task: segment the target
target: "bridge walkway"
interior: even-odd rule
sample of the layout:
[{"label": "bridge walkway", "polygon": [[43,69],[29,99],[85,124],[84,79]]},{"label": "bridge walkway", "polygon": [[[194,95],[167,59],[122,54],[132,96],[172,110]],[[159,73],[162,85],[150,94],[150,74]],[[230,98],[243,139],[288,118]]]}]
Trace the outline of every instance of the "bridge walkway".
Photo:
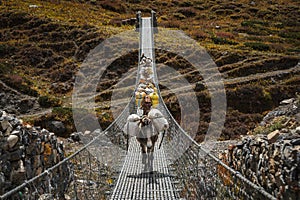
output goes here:
[{"label": "bridge walkway", "polygon": [[110,199],[120,200],[127,199],[140,199],[144,200],[163,199],[179,199],[179,196],[173,184],[174,178],[170,173],[168,169],[168,165],[166,157],[162,146],[159,150],[158,148],[159,140],[156,144],[154,154],[153,173],[148,172],[144,171],[144,167],[142,163],[142,154],[138,143],[135,137],[132,137],[130,142],[128,154],[127,155],[116,185]]}]

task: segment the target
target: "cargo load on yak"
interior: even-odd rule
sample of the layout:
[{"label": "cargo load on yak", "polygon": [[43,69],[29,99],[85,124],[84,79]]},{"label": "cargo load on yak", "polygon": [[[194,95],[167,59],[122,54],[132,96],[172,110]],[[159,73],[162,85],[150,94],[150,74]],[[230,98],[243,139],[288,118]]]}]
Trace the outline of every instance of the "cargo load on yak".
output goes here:
[{"label": "cargo load on yak", "polygon": [[[158,134],[169,128],[169,124],[167,120],[159,110],[154,108],[150,110],[147,116],[151,121],[151,122],[154,127],[154,131]],[[136,114],[132,114],[128,116],[127,121],[124,127],[123,128],[123,132],[127,135],[134,136],[138,136],[139,134],[140,128],[139,126],[143,118]]]}]

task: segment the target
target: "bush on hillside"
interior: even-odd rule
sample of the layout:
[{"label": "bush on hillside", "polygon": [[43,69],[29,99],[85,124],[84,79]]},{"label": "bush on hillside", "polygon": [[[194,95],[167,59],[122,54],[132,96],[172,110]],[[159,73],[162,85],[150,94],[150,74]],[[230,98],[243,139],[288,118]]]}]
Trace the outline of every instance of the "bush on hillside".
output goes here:
[{"label": "bush on hillside", "polygon": [[0,74],[4,75],[5,74],[11,73],[11,72],[13,68],[14,67],[7,63],[0,63]]},{"label": "bush on hillside", "polygon": [[17,74],[6,74],[3,78],[2,80],[9,86],[15,89],[24,94],[32,96],[37,97],[38,95],[37,91],[31,88],[32,84],[32,83],[21,76]]},{"label": "bush on hillside", "polygon": [[41,107],[47,108],[51,107],[58,106],[61,104],[59,100],[55,98],[52,98],[48,96],[40,96],[38,99],[38,103],[39,103]]},{"label": "bush on hillside", "polygon": [[212,37],[212,41],[216,44],[221,44],[222,45],[227,44],[232,45],[236,45],[239,43],[226,39],[227,38],[217,37]]},{"label": "bush on hillside", "polygon": [[15,49],[15,47],[4,44],[0,44],[0,57],[5,57],[10,55]]},{"label": "bush on hillside", "polygon": [[247,47],[249,47],[253,49],[253,50],[266,51],[270,50],[270,49],[269,45],[259,42],[247,42],[243,44]]}]

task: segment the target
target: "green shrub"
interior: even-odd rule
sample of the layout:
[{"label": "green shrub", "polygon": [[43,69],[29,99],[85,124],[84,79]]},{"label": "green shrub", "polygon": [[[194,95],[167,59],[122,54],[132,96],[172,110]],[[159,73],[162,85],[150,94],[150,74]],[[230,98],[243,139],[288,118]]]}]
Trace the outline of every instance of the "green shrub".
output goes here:
[{"label": "green shrub", "polygon": [[0,44],[0,57],[4,57],[12,53],[15,49],[15,47],[6,45],[7,44]]},{"label": "green shrub", "polygon": [[[73,115],[73,109],[69,107],[54,107],[52,110],[52,117],[56,120],[63,122],[67,130],[67,133],[71,133],[77,130],[74,124]],[[86,131],[87,129],[88,131],[88,127],[85,128],[87,128]],[[88,126],[88,123],[87,125]]]},{"label": "green shrub", "polygon": [[254,135],[259,134],[263,134],[265,135],[270,133],[276,130],[280,130],[284,127],[283,125],[286,119],[284,118],[286,117],[277,117],[272,120],[271,124],[264,126],[259,126],[254,129],[253,132]]},{"label": "green shrub", "polygon": [[184,19],[187,17],[181,13],[174,13],[174,17],[178,19]]},{"label": "green shrub", "polygon": [[286,50],[289,52],[293,52],[300,53],[300,48],[290,48]]},{"label": "green shrub", "polygon": [[269,45],[263,43],[257,42],[247,42],[243,44],[247,47],[249,47],[253,49],[253,50],[266,51],[270,50],[270,49]]},{"label": "green shrub", "polygon": [[0,63],[0,74],[10,74],[12,72],[13,66],[9,65],[11,64],[4,63]]},{"label": "green shrub", "polygon": [[239,28],[240,30],[241,31],[251,35],[266,35],[273,34],[272,30],[269,29],[269,23],[264,21],[254,20],[248,20],[241,22],[241,27]]},{"label": "green shrub", "polygon": [[249,19],[251,16],[247,13],[236,13],[238,14],[234,14],[230,15],[230,18],[234,20],[241,19]]},{"label": "green shrub", "polygon": [[212,37],[212,41],[216,44],[226,44],[233,45],[237,45],[238,43],[224,38],[218,37]]},{"label": "green shrub", "polygon": [[57,116],[66,116],[64,117],[68,116],[72,116],[72,108],[68,107],[54,107],[52,110],[52,114],[56,115]]},{"label": "green shrub", "polygon": [[216,15],[230,15],[234,13],[234,11],[229,9],[219,9],[215,11]]},{"label": "green shrub", "polygon": [[179,6],[182,7],[188,7],[193,6],[193,3],[190,1],[179,1]]},{"label": "green shrub", "polygon": [[3,76],[2,79],[7,85],[15,89],[24,94],[36,97],[38,96],[38,92],[35,90],[31,88],[32,84],[30,81],[21,76],[17,74],[7,74]]},{"label": "green shrub", "polygon": [[180,13],[186,17],[192,17],[196,16],[195,10],[193,8],[187,7],[183,7],[185,8],[181,8],[177,10],[177,13]]},{"label": "green shrub", "polygon": [[278,22],[274,24],[274,27],[279,28],[284,28],[284,24],[280,22]]},{"label": "green shrub", "polygon": [[51,98],[47,96],[40,96],[38,99],[38,103],[39,103],[41,107],[47,108],[51,107],[58,106],[61,104],[59,100],[55,98]]},{"label": "green shrub", "polygon": [[265,21],[253,20],[247,20],[242,22],[241,21],[241,26],[255,27],[256,25],[269,26],[269,23]]},{"label": "green shrub", "polygon": [[38,103],[39,103],[41,107],[51,107],[51,104],[48,96],[40,96],[38,99]]},{"label": "green shrub", "polygon": [[283,31],[278,34],[280,37],[292,39],[300,39],[300,32],[296,32],[286,31],[287,30]]}]

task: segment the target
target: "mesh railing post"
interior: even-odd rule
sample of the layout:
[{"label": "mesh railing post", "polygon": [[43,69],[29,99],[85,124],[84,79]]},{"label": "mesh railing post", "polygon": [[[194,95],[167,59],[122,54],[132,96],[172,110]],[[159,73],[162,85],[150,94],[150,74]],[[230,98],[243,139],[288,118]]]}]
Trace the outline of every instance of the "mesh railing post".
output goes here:
[{"label": "mesh railing post", "polygon": [[44,171],[46,172],[46,177],[45,177],[48,190],[49,191],[45,191],[48,192],[48,194],[52,196],[51,180],[50,175],[51,175],[49,171],[48,170]]},{"label": "mesh railing post", "polygon": [[76,182],[75,178],[76,179],[74,172],[75,170],[74,169],[74,165],[72,162],[71,169],[71,180],[73,183],[73,189],[75,200],[78,200],[77,187]]},{"label": "mesh railing post", "polygon": [[198,146],[196,146],[197,152],[197,169],[196,167],[197,171],[197,179],[199,176],[199,163],[200,159],[199,161],[200,157],[200,149],[199,151],[200,147]]}]

